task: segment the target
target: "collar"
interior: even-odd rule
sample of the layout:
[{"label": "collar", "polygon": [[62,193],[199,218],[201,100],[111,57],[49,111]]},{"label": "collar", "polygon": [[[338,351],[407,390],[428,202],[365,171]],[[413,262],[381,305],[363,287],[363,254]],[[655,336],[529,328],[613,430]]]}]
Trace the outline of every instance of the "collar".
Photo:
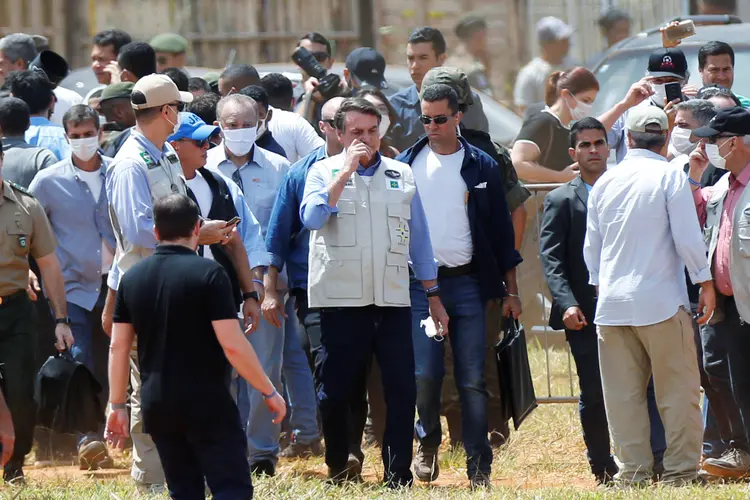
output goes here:
[{"label": "collar", "polygon": [[131,133],[131,137],[134,137],[146,150],[149,155],[157,162],[165,155],[168,151],[166,147],[166,141],[161,150],[160,150],[148,139],[144,135],[133,128]]},{"label": "collar", "polygon": [[4,151],[12,147],[15,147],[19,145],[25,145],[27,144],[23,136],[10,136],[6,137],[2,137],[3,152]]},{"label": "collar", "polygon": [[624,159],[635,158],[646,158],[665,162],[668,160],[661,155],[645,149],[629,149]]},{"label": "collar", "polygon": [[0,187],[2,187],[2,195],[0,198],[0,206],[3,202],[3,198],[6,198],[14,203],[19,204],[18,198],[11,187],[8,181],[2,180],[0,183]]},{"label": "collar", "polygon": [[376,160],[374,164],[368,167],[363,166],[360,164],[357,168],[357,173],[361,175],[372,175],[374,172],[380,166],[382,162],[382,158],[379,152],[376,152]]},{"label": "collar", "polygon": [[156,246],[155,254],[191,254],[198,256],[194,251],[182,245],[174,244],[160,244]]},{"label": "collar", "polygon": [[[106,177],[106,172],[112,159],[105,156],[100,153],[96,153],[99,155],[101,161],[101,165],[98,171],[101,177]],[[65,165],[76,178],[80,180],[79,173],[83,171],[74,165],[72,155],[65,160]]]},{"label": "collar", "polygon": [[750,164],[747,164],[744,168],[738,177],[734,177],[734,175],[730,173],[730,183],[733,183],[735,180],[740,182],[743,186],[747,186],[750,181]]},{"label": "collar", "polygon": [[51,121],[46,118],[37,116],[32,116],[30,119],[30,124],[33,126],[58,126],[54,124]]},{"label": "collar", "polygon": [[410,103],[416,107],[420,106],[419,92],[417,90],[416,84],[415,84],[408,88],[408,93],[407,95]]},{"label": "collar", "polygon": [[262,164],[256,160],[256,155],[263,153],[258,153],[259,149],[261,149],[254,144],[251,149],[249,154],[249,158],[247,162],[239,167],[236,166],[227,156],[224,144],[223,146],[223,142],[214,148],[219,150],[216,154],[218,160],[217,166],[223,164],[224,162],[228,162],[235,168],[240,169],[245,167],[253,163],[257,165],[262,167]]}]

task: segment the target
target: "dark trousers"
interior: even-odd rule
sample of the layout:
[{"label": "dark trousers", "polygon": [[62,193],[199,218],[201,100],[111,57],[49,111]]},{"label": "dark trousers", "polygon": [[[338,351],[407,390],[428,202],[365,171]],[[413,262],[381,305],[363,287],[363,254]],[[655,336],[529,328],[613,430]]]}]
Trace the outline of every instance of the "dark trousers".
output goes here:
[{"label": "dark trousers", "polygon": [[[309,354],[312,367],[316,394],[320,391],[321,382],[318,377],[322,363],[321,324],[321,318],[320,309],[308,307],[306,290],[296,289],[295,294],[297,305],[297,314],[300,324],[304,327],[307,344],[302,346]],[[358,379],[356,383],[358,398],[353,395],[348,412],[349,424],[348,428],[349,452],[363,462],[364,454],[361,447],[362,437],[367,417],[368,405],[366,391],[366,379]]]},{"label": "dark trousers", "polygon": [[710,381],[710,392],[705,392],[711,402],[711,408],[723,440],[729,440],[731,446],[750,452],[748,441],[748,434],[750,427],[750,325],[744,322],[740,317],[733,297],[725,297],[723,305],[724,319],[713,325],[704,325],[701,331],[704,353],[704,366]]},{"label": "dark trousers", "polygon": [[[607,472],[616,472],[617,468],[611,454],[608,424],[604,401],[598,352],[598,343],[595,325],[590,324],[580,331],[566,331],[566,335],[576,367],[580,385],[579,412],[590,468],[595,475]],[[652,378],[647,389],[647,401],[651,427],[651,447],[655,462],[661,462],[667,447],[664,428],[656,403]]]},{"label": "dark trousers", "polygon": [[235,408],[236,419],[233,425],[227,425],[226,418],[217,423],[206,421],[182,421],[178,418],[173,420],[171,429],[165,432],[150,430],[150,434],[156,446],[164,471],[171,499],[178,500],[205,499],[205,484],[207,483],[215,500],[241,500],[253,498],[253,490],[247,456],[247,444],[245,434],[239,420],[239,414]]},{"label": "dark trousers", "polygon": [[411,338],[411,309],[407,307],[380,307],[321,308],[321,359],[316,369],[316,377],[319,382],[318,395],[326,445],[326,464],[335,470],[343,469],[346,465],[350,443],[350,423],[349,412],[352,403],[362,396],[360,381],[365,379],[369,362],[374,354],[380,366],[386,404],[386,422],[382,451],[386,481],[391,485],[403,485],[412,483],[411,465],[413,432],[416,398],[416,385],[414,375],[414,356]]},{"label": "dark trousers", "polygon": [[23,465],[24,458],[31,450],[33,439],[36,410],[34,398],[34,386],[36,373],[35,358],[35,338],[33,324],[34,306],[25,294],[0,306],[0,370],[3,377],[3,393],[11,413],[15,434],[15,447],[10,461],[6,466],[7,471],[19,468]]}]

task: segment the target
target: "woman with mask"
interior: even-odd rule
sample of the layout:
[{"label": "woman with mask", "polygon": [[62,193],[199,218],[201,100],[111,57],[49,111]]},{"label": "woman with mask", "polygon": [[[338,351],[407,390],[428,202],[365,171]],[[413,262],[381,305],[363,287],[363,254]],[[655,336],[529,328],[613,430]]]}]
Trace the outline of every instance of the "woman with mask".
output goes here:
[{"label": "woman with mask", "polygon": [[512,150],[511,157],[519,178],[523,181],[537,183],[563,183],[572,180],[577,174],[577,167],[572,161],[568,153],[569,143],[569,127],[572,122],[591,115],[593,104],[599,90],[599,84],[594,75],[587,68],[577,67],[571,70],[554,72],[550,75],[546,83],[545,103],[530,107],[525,117],[524,122]]},{"label": "woman with mask", "polygon": [[396,118],[395,111],[392,107],[389,101],[381,91],[372,87],[364,87],[357,92],[355,97],[361,97],[367,100],[375,106],[381,114],[381,120],[379,129],[380,145],[380,154],[389,158],[395,158],[400,152],[390,145],[390,140],[385,138]]}]

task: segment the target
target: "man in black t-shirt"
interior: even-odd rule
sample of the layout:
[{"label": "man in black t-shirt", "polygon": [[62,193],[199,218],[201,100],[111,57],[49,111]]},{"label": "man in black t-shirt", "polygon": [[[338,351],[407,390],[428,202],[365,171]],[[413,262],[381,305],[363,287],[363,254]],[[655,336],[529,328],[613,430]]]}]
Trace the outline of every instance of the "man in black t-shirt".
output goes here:
[{"label": "man in black t-shirt", "polygon": [[154,254],[136,265],[123,277],[117,295],[110,353],[110,414],[107,421],[106,438],[110,444],[121,447],[129,432],[126,404],[130,349],[137,331],[138,337],[138,358],[142,378],[141,407],[144,429],[153,438],[163,465],[170,494],[173,498],[204,498],[204,477],[215,498],[252,498],[252,492],[245,437],[237,408],[229,392],[230,365],[256,389],[262,393],[272,419],[279,423],[286,413],[285,404],[264,372],[252,347],[241,331],[228,275],[219,264],[196,254],[200,226],[198,205],[184,195],[170,195],[155,202],[153,210],[156,236],[160,243]]}]

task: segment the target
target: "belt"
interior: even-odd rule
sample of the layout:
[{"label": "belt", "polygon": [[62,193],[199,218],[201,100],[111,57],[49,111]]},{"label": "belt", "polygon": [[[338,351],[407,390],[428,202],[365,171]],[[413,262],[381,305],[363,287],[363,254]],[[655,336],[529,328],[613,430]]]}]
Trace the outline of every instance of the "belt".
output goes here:
[{"label": "belt", "polygon": [[26,290],[20,290],[9,295],[0,297],[0,307],[8,306],[10,303],[26,296],[27,294]]},{"label": "belt", "polygon": [[438,278],[449,278],[462,276],[474,274],[473,262],[460,266],[454,267],[438,266]]}]

